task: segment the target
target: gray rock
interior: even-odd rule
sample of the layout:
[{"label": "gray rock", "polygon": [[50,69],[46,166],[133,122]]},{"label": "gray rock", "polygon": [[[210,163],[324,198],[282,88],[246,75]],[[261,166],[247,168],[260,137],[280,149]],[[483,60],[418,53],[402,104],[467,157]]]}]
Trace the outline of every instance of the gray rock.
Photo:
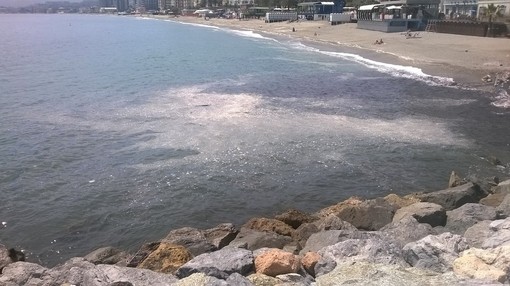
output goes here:
[{"label": "gray rock", "polygon": [[440,205],[433,203],[424,202],[420,202],[404,207],[397,210],[393,218],[393,222],[396,222],[406,217],[412,216],[414,218],[420,223],[427,223],[433,227],[438,226],[445,226],[447,217],[445,209]]},{"label": "gray rock", "polygon": [[[135,285],[141,285],[162,286],[171,285],[179,280],[173,275],[161,273],[156,272],[145,269],[122,267],[114,265],[110,265],[102,264],[95,267],[99,272],[103,273],[109,283],[118,282],[129,282]],[[83,283],[78,285],[89,285],[84,283]]]},{"label": "gray rock", "polygon": [[8,249],[7,247],[2,244],[0,244],[0,271],[6,266],[11,263],[19,261],[24,261],[25,259],[25,255],[20,251],[16,250],[13,248]]},{"label": "gray rock", "polygon": [[331,272],[325,275],[316,278],[316,285],[325,286],[350,285],[361,286],[378,286],[382,285],[393,286],[440,286],[463,285],[483,285],[473,280],[467,280],[459,278],[451,272],[441,274],[417,268],[406,268],[396,265],[387,265],[361,262],[355,263],[345,263],[338,266]]},{"label": "gray rock", "polygon": [[468,183],[456,187],[438,191],[434,192],[417,195],[418,198],[423,202],[429,202],[438,204],[444,207],[446,211],[455,209],[467,203],[477,203],[481,199],[487,195],[479,186],[472,183]]},{"label": "gray rock", "polygon": [[318,230],[322,231],[327,230],[338,230],[357,231],[358,229],[354,226],[348,222],[341,219],[337,216],[332,214],[315,221],[313,224],[317,226]]},{"label": "gray rock", "polygon": [[378,230],[389,223],[391,223],[395,210],[394,206],[382,198],[378,198],[376,199],[363,201],[357,205],[345,205],[336,215],[341,219],[350,223],[358,229],[371,231],[372,230]]},{"label": "gray rock", "polygon": [[194,273],[204,273],[204,274],[222,279],[227,279],[230,274],[235,273],[239,273],[244,276],[253,270],[254,259],[251,251],[245,249],[235,248],[223,248],[223,249],[210,253],[205,253],[194,258],[179,268],[176,273],[177,277],[182,278],[186,277]]},{"label": "gray rock", "polygon": [[313,223],[304,223],[297,228],[294,234],[294,238],[299,244],[302,249],[305,246],[306,242],[311,235],[320,231],[317,225]]},{"label": "gray rock", "polygon": [[231,241],[235,239],[239,231],[233,224],[229,223],[223,223],[213,228],[202,231],[207,241],[215,247],[215,248],[220,249],[228,245]]},{"label": "gray rock", "polygon": [[305,254],[311,251],[316,252],[323,248],[327,246],[333,245],[339,242],[349,239],[364,239],[378,236],[379,234],[367,232],[356,231],[338,230],[330,230],[326,231],[322,231],[317,233],[312,234],[307,241],[304,248],[300,252],[300,254]]},{"label": "gray rock", "polygon": [[485,220],[477,223],[470,227],[465,231],[464,236],[470,248],[482,248],[482,245],[485,241],[487,239],[493,235],[495,231],[490,228],[491,221]]},{"label": "gray rock", "polygon": [[23,262],[16,262],[10,264],[3,268],[2,275],[0,275],[0,285],[8,286],[27,285],[37,285],[43,281],[39,278],[43,275],[43,273],[49,269],[35,263]]},{"label": "gray rock", "polygon": [[277,248],[282,249],[286,245],[292,242],[292,238],[271,232],[263,232],[250,229],[246,228],[242,228],[237,236],[228,246],[245,248],[249,250],[254,250],[265,247],[272,248]]},{"label": "gray rock", "polygon": [[249,279],[238,273],[232,273],[226,280],[226,281],[228,285],[237,286],[252,286],[253,284]]},{"label": "gray rock", "polygon": [[128,257],[129,257],[128,253],[116,248],[108,246],[109,247],[104,247],[97,249],[90,253],[85,256],[84,259],[92,263],[97,264],[114,264],[118,263],[122,261],[127,261]]},{"label": "gray rock", "polygon": [[498,218],[497,212],[494,207],[487,206],[479,204],[472,203],[468,203],[458,208],[447,212],[447,222],[445,227],[448,231],[456,234],[463,235],[468,228],[476,224],[477,222],[485,220],[494,220]]},{"label": "gray rock", "polygon": [[435,230],[428,224],[423,223],[419,223],[414,217],[408,216],[398,221],[391,223],[384,227],[379,231],[382,235],[388,239],[391,239],[395,241],[399,244],[401,248],[408,243],[416,241],[421,239],[429,235],[433,235],[437,234]]},{"label": "gray rock", "polygon": [[280,280],[284,283],[287,283],[291,285],[310,285],[315,280],[310,276],[303,276],[299,274],[295,273],[289,273],[287,274],[277,275],[276,278]]},{"label": "gray rock", "polygon": [[459,186],[466,183],[468,181],[463,180],[457,175],[455,171],[452,171],[449,179],[448,188],[450,188],[454,187]]},{"label": "gray rock", "polygon": [[501,203],[497,206],[496,210],[499,216],[503,218],[506,217],[510,217],[510,194],[509,194],[505,196],[504,197]]},{"label": "gray rock", "polygon": [[181,229],[172,230],[162,241],[179,245],[186,247],[192,254],[196,256],[204,253],[211,252],[217,249],[206,237],[202,231],[198,229],[189,227],[179,228]]},{"label": "gray rock", "polygon": [[427,269],[432,271],[441,272],[451,271],[453,261],[458,257],[459,253],[469,248],[466,240],[462,236],[449,233],[445,233],[436,236],[430,235],[418,241],[407,244],[403,249],[403,255],[405,260],[410,264],[415,267]]},{"label": "gray rock", "polygon": [[483,242],[482,247],[483,249],[494,248],[510,244],[510,218],[507,218],[503,220],[498,220],[491,222],[489,226],[491,233],[491,235]]},{"label": "gray rock", "polygon": [[494,193],[505,193],[510,194],[510,179],[504,181],[499,183],[494,189]]},{"label": "gray rock", "polygon": [[295,229],[296,229],[301,225],[304,223],[310,223],[318,219],[319,218],[309,214],[308,214],[298,210],[292,209],[290,209],[283,213],[275,216],[275,219],[279,220],[289,225]]},{"label": "gray rock", "polygon": [[359,239],[350,239],[325,247],[318,251],[318,253],[321,257],[321,259],[332,260],[339,264],[347,262],[357,262],[361,261],[375,263],[392,264],[396,264],[404,266],[410,266],[403,258],[400,246],[395,242],[381,238],[375,237],[377,238]]}]

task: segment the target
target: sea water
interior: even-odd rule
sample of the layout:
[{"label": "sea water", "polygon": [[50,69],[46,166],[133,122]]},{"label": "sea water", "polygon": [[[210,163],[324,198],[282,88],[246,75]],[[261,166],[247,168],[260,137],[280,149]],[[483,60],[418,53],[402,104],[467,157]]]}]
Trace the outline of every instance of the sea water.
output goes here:
[{"label": "sea water", "polygon": [[[50,266],[108,244],[132,251],[145,242],[162,238],[172,229],[185,226],[207,228],[223,222],[241,224],[253,216],[272,216],[289,208],[312,212],[352,196],[371,198],[391,193],[404,194],[445,188],[451,171],[465,175],[509,177],[510,112],[503,105],[495,106],[501,95],[450,86],[452,80],[425,74],[417,68],[379,63],[339,49],[322,49],[292,40],[273,39],[248,31],[237,31],[136,17],[65,15],[0,15],[0,197],[0,242],[9,246],[23,249],[30,259]],[[489,161],[491,156],[499,158],[504,166],[496,166]]]}]

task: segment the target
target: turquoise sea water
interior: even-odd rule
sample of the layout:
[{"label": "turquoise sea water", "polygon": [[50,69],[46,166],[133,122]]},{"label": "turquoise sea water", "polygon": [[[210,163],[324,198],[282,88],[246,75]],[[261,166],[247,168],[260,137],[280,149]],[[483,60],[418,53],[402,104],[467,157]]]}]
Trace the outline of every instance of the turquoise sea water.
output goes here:
[{"label": "turquoise sea water", "polygon": [[100,246],[110,245],[132,250],[144,242],[159,239],[172,229],[183,226],[210,227],[222,222],[241,224],[251,216],[271,216],[290,207],[312,212],[354,195],[372,197],[444,188],[452,169],[465,176],[472,174],[509,176],[508,168],[494,166],[485,158],[496,155],[504,164],[510,161],[509,110],[492,105],[497,96],[474,90],[447,87],[450,80],[426,75],[416,68],[382,64],[339,50],[314,48],[292,40],[272,39],[247,31],[237,31],[181,24],[169,21],[129,17],[81,15],[0,15],[0,163],[0,220],[6,224],[0,231],[0,241],[8,246],[24,249],[30,259],[51,266],[70,257],[85,254]]}]

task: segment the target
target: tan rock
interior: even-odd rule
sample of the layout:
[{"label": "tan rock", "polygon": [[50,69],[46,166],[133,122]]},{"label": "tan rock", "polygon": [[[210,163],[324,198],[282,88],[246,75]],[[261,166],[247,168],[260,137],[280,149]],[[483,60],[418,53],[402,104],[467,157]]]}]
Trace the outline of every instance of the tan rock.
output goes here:
[{"label": "tan rock", "polygon": [[304,223],[310,223],[317,220],[318,218],[309,214],[303,212],[298,210],[292,209],[290,209],[283,213],[275,216],[275,219],[279,220],[289,225],[295,229],[296,229],[301,225]]},{"label": "tan rock", "polygon": [[291,253],[287,252],[277,249],[273,249],[256,257],[255,262],[255,269],[256,273],[259,273],[274,277],[281,274],[292,273],[296,273],[300,268],[301,263],[299,257]]},{"label": "tan rock", "polygon": [[456,274],[465,276],[471,278],[485,280],[495,281],[503,283],[509,283],[508,279],[510,272],[510,246],[502,246],[500,247],[486,250],[474,248],[462,252],[460,257],[453,262],[453,269]]},{"label": "tan rock", "polygon": [[307,252],[303,257],[301,260],[301,263],[303,267],[311,276],[315,277],[315,272],[314,268],[317,263],[321,257],[318,253],[314,252]]},{"label": "tan rock", "polygon": [[357,197],[351,197],[346,200],[332,206],[327,207],[319,211],[317,214],[320,217],[326,217],[332,214],[337,215],[337,213],[344,209],[346,205],[356,206],[362,203],[364,199]]},{"label": "tan rock", "polygon": [[281,235],[287,236],[291,236],[294,234],[294,230],[292,227],[281,221],[276,219],[260,218],[252,218],[245,224],[242,226],[253,230],[269,232],[274,232]]},{"label": "tan rock", "polygon": [[248,276],[247,277],[248,280],[256,286],[273,286],[282,283],[282,281],[276,278],[259,273],[255,273]]},{"label": "tan rock", "polygon": [[156,250],[149,254],[149,255],[142,263],[138,265],[138,268],[143,268],[151,270],[158,272],[167,273],[173,273],[181,266],[187,262],[192,259],[192,254],[184,247],[180,245],[171,244],[171,243],[162,242]]}]

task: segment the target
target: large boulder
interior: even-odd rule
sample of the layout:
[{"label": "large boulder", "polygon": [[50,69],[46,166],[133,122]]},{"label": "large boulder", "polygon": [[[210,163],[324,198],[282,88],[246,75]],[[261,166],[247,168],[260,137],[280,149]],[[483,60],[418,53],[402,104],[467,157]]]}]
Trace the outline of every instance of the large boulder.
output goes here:
[{"label": "large boulder", "polygon": [[341,230],[352,231],[354,232],[358,230],[351,224],[341,219],[337,215],[331,214],[317,220],[312,223],[305,223],[299,226],[294,233],[294,239],[298,242],[301,247],[305,246],[306,242],[311,235],[318,232],[328,230]]},{"label": "large boulder", "polygon": [[238,247],[245,248],[249,250],[254,250],[265,247],[272,248],[282,248],[286,245],[292,242],[292,238],[287,236],[280,235],[273,232],[268,232],[258,231],[251,229],[242,227],[240,231],[236,238],[230,243],[228,247]]},{"label": "large boulder", "polygon": [[153,271],[165,273],[174,273],[180,267],[190,260],[192,259],[192,255],[184,246],[178,245],[162,242],[157,249],[150,254],[143,262],[138,265],[138,268],[149,269]]},{"label": "large boulder", "polygon": [[195,256],[199,255],[203,253],[211,252],[217,249],[210,241],[208,241],[203,232],[203,231],[195,228],[187,227],[182,228],[173,230],[161,241],[166,243],[181,245],[185,247]]},{"label": "large boulder", "polygon": [[318,212],[319,217],[324,217],[333,214],[337,216],[341,219],[350,223],[358,229],[363,230],[377,230],[381,228],[392,221],[393,216],[395,212],[395,207],[384,199],[380,198],[369,200],[362,200],[354,198],[350,198],[350,199],[333,206],[324,209]]},{"label": "large boulder", "polygon": [[474,248],[464,251],[453,263],[453,269],[456,274],[476,279],[488,280],[494,283],[498,282],[503,283],[510,283],[510,247],[509,245],[491,249],[487,249],[485,250]]},{"label": "large boulder", "polygon": [[323,248],[327,246],[333,245],[339,242],[349,239],[360,239],[373,237],[379,235],[375,233],[357,231],[337,230],[329,230],[327,231],[323,231],[316,233],[312,234],[306,242],[305,247],[301,250],[300,254],[305,254],[308,252],[312,251],[316,252]]},{"label": "large boulder", "polygon": [[433,235],[437,234],[430,224],[423,223],[419,223],[413,216],[407,216],[398,221],[391,223],[380,229],[380,234],[388,239],[393,240],[398,243],[402,247],[408,243],[416,241],[421,239],[429,235]]},{"label": "large boulder", "polygon": [[471,248],[482,248],[483,243],[490,237],[494,234],[495,231],[491,229],[490,225],[493,221],[485,220],[477,223],[467,229],[464,234],[464,237]]},{"label": "large boulder", "polygon": [[398,209],[395,214],[393,218],[393,222],[396,222],[406,217],[410,216],[416,219],[420,223],[427,223],[433,227],[438,226],[445,226],[447,217],[445,209],[440,205],[433,203],[423,202],[419,202],[414,204]]},{"label": "large boulder", "polygon": [[92,263],[97,264],[115,264],[125,262],[127,263],[129,257],[128,253],[119,249],[109,246],[103,247],[95,250],[85,256],[84,259]]},{"label": "large boulder", "polygon": [[499,216],[502,217],[510,217],[510,194],[506,195],[505,195],[501,202],[496,208],[496,210]]},{"label": "large boulder", "polygon": [[463,235],[468,228],[476,224],[477,222],[485,220],[494,220],[498,218],[498,215],[494,207],[487,206],[480,204],[471,203],[467,203],[460,207],[451,211],[447,211],[447,222],[445,227],[448,231],[456,234]]},{"label": "large boulder", "polygon": [[484,197],[488,194],[482,190],[479,186],[472,183],[467,183],[462,185],[455,187],[433,192],[417,195],[417,196],[422,202],[426,202],[435,203],[440,205],[444,207],[446,211],[455,209],[467,203],[477,203]]},{"label": "large boulder", "polygon": [[495,247],[510,245],[510,218],[507,218],[503,220],[498,220],[494,221],[489,224],[490,236],[486,238],[481,247],[485,249],[486,248],[497,248]]},{"label": "large boulder", "polygon": [[161,242],[149,242],[151,243],[146,243],[142,245],[134,255],[128,261],[126,266],[129,267],[136,267],[154,251],[159,247],[160,243]]},{"label": "large boulder", "polygon": [[215,248],[220,249],[224,247],[229,244],[233,240],[234,240],[237,235],[240,231],[231,223],[224,223],[212,228],[202,231],[207,241],[215,247]]},{"label": "large boulder", "polygon": [[248,250],[239,248],[223,248],[223,249],[210,253],[205,253],[194,258],[179,268],[176,273],[179,278],[183,278],[195,273],[203,273],[209,276],[213,276],[222,279],[227,279],[230,274],[237,273],[244,275],[250,273],[253,269],[254,258],[252,252]]},{"label": "large boulder", "polygon": [[298,210],[292,209],[290,209],[283,213],[275,216],[275,219],[279,220],[290,226],[295,229],[296,229],[301,225],[304,223],[310,223],[318,219],[318,217],[309,214]]},{"label": "large boulder", "polygon": [[195,273],[191,275],[180,280],[176,283],[171,286],[228,286],[231,284],[228,284],[225,280],[219,279],[215,277],[209,276],[203,273]]},{"label": "large boulder", "polygon": [[315,277],[315,271],[314,269],[321,257],[317,252],[308,252],[302,257],[301,262],[302,266],[307,273],[314,277]]},{"label": "large boulder", "polygon": [[380,285],[403,286],[440,286],[463,285],[476,285],[458,277],[451,272],[443,274],[412,267],[407,268],[397,265],[389,265],[364,262],[358,262],[356,263],[344,263],[338,266],[332,271],[327,274],[320,276],[316,278],[316,285],[325,286],[348,285],[367,285],[376,286]]},{"label": "large boulder", "polygon": [[270,276],[274,277],[281,274],[294,273],[298,272],[301,266],[299,257],[291,253],[282,250],[276,249],[272,249],[267,251],[260,255],[255,258],[255,269],[256,273],[261,273]]},{"label": "large boulder", "polygon": [[416,194],[411,194],[401,197],[395,194],[390,194],[386,196],[383,199],[393,206],[395,210],[411,205],[420,201],[416,196]]},{"label": "large boulder", "polygon": [[[122,267],[114,265],[105,265],[103,264],[95,266],[97,270],[104,274],[108,283],[112,283],[125,281],[130,283],[133,285],[143,285],[160,286],[173,285],[179,280],[173,275],[162,273],[158,273],[150,270],[126,267]],[[90,284],[83,283],[81,284],[75,284],[78,285],[92,285]]]},{"label": "large boulder", "polygon": [[26,262],[16,262],[10,264],[3,268],[2,275],[0,275],[0,285],[7,286],[32,285],[38,285],[43,281],[38,277],[41,277],[48,269],[38,264]]},{"label": "large boulder", "polygon": [[440,235],[430,235],[418,241],[407,244],[403,249],[403,255],[405,260],[412,266],[438,272],[452,271],[452,262],[458,257],[459,253],[469,248],[466,240],[462,236],[449,233],[444,233]]},{"label": "large boulder", "polygon": [[349,239],[321,249],[318,252],[322,259],[335,261],[338,264],[348,262],[357,262],[362,261],[367,262],[389,264],[396,264],[404,266],[409,266],[403,258],[400,246],[393,241],[384,239],[385,238],[373,237],[375,238],[361,239]]},{"label": "large boulder", "polygon": [[19,261],[24,261],[25,259],[25,255],[20,251],[18,251],[13,248],[8,249],[7,247],[1,244],[0,245],[0,271],[6,266],[11,263],[13,263]]},{"label": "large boulder", "polygon": [[274,277],[259,273],[253,273],[255,274],[250,274],[247,278],[253,285],[258,286],[274,286],[282,283],[282,281]]},{"label": "large boulder", "polygon": [[243,228],[247,228],[252,229],[258,231],[273,232],[280,235],[288,236],[292,236],[294,233],[294,229],[289,225],[281,221],[276,219],[260,218],[253,218],[243,225]]}]

